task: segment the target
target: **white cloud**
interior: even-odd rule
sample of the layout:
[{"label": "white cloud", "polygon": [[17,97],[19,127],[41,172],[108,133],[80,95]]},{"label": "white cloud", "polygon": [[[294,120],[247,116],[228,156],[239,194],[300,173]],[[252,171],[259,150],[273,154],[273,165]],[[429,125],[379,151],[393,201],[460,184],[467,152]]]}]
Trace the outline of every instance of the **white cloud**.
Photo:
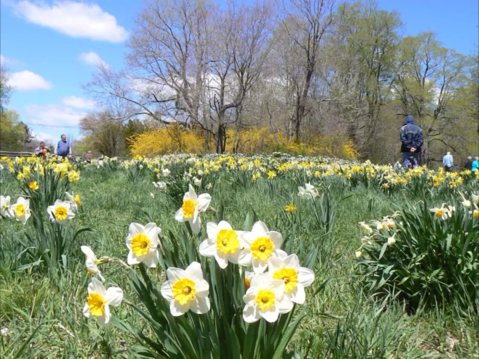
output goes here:
[{"label": "white cloud", "polygon": [[24,91],[47,90],[53,86],[39,75],[27,70],[16,72],[9,74],[9,84],[15,89],[19,91]]},{"label": "white cloud", "polygon": [[30,105],[26,107],[26,118],[28,124],[39,126],[43,125],[47,127],[55,127],[59,128],[77,126],[82,118],[86,116],[87,112],[69,107],[58,105]]},{"label": "white cloud", "polygon": [[10,59],[0,54],[0,64],[4,65],[9,63],[10,61]]},{"label": "white cloud", "polygon": [[6,66],[10,68],[14,67],[17,68],[23,66],[24,64],[20,61],[19,60],[7,57],[0,54],[0,63],[2,66]]},{"label": "white cloud", "polygon": [[56,137],[49,133],[43,132],[36,132],[35,130],[35,139],[39,141],[43,141],[48,144],[54,144],[59,140],[58,137]]},{"label": "white cloud", "polygon": [[98,66],[102,65],[108,67],[107,63],[96,53],[94,52],[88,52],[80,54],[79,59],[83,62],[89,65]]},{"label": "white cloud", "polygon": [[121,26],[117,24],[115,17],[101,9],[98,5],[72,1],[59,1],[54,4],[50,5],[43,2],[33,2],[25,0],[17,2],[13,5],[16,13],[27,21],[35,24],[53,29],[72,37],[113,42],[123,42],[127,37],[127,31]]},{"label": "white cloud", "polygon": [[69,97],[64,97],[62,100],[63,103],[68,106],[77,108],[90,109],[97,107],[97,103],[95,101],[75,96],[67,96]]}]

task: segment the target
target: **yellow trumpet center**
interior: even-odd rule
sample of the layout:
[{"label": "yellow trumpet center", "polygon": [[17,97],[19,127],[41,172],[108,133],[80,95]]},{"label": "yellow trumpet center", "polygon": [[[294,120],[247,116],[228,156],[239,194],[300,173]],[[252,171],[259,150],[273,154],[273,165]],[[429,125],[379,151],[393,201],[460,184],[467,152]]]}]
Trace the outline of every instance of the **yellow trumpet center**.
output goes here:
[{"label": "yellow trumpet center", "polygon": [[231,254],[235,253],[238,250],[240,243],[237,237],[237,233],[233,230],[227,229],[223,229],[218,232],[216,246],[218,250],[226,254],[228,253]]},{"label": "yellow trumpet center", "polygon": [[282,268],[282,269],[275,271],[273,275],[273,278],[283,280],[285,285],[285,292],[288,293],[296,289],[296,288],[298,281],[298,275],[295,269],[293,268]]},{"label": "yellow trumpet center", "polygon": [[138,257],[142,256],[148,253],[151,241],[150,240],[145,234],[137,234],[132,238],[132,242],[131,247],[133,253]]},{"label": "yellow trumpet center", "polygon": [[23,204],[18,204],[15,208],[15,215],[18,217],[23,217],[25,214],[25,208]]},{"label": "yellow trumpet center", "polygon": [[253,257],[254,257],[263,261],[265,261],[270,257],[274,250],[274,246],[273,243],[269,237],[258,237],[251,245],[250,249],[252,253]]},{"label": "yellow trumpet center", "polygon": [[98,293],[93,292],[89,294],[89,295],[87,302],[91,315],[96,316],[103,316],[105,311],[104,307],[106,302],[104,297]]},{"label": "yellow trumpet center", "polygon": [[196,206],[195,202],[194,201],[190,199],[185,199],[182,206],[184,217],[188,219],[192,219],[194,217],[194,213]]},{"label": "yellow trumpet center", "polygon": [[260,309],[260,310],[264,311],[268,310],[273,306],[275,305],[275,293],[269,290],[262,289],[258,291],[258,293],[255,302]]},{"label": "yellow trumpet center", "polygon": [[191,280],[187,278],[182,279],[178,280],[173,284],[172,289],[174,298],[182,305],[184,305],[196,298],[195,296],[196,292],[195,283]]},{"label": "yellow trumpet center", "polygon": [[62,206],[58,206],[55,210],[55,218],[58,220],[65,220],[67,217],[68,213],[67,208],[66,208]]}]

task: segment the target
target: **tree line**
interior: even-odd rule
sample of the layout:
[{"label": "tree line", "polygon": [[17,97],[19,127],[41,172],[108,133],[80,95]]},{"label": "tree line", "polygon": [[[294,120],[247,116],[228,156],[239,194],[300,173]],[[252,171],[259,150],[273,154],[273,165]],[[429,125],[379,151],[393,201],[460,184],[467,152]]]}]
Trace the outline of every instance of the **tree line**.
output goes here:
[{"label": "tree line", "polygon": [[277,141],[306,144],[315,142],[319,138],[346,138],[363,158],[379,163],[393,163],[399,158],[399,130],[406,115],[411,113],[424,131],[423,163],[431,165],[440,160],[447,150],[460,159],[479,153],[479,60],[477,54],[461,54],[452,49],[444,47],[433,32],[425,32],[412,36],[401,36],[404,26],[398,12],[381,10],[374,1],[338,2],[331,0],[294,0],[258,1],[247,4],[234,0],[221,4],[205,0],[146,0],[128,40],[124,68],[116,70],[104,63],[99,64],[84,90],[102,106],[101,112],[91,114],[81,122],[85,146],[93,146],[103,154],[119,154],[128,152],[128,137],[156,127],[168,127],[173,123],[180,124],[185,131],[194,131],[203,137],[205,150],[223,153],[229,140],[235,150],[243,135],[255,129],[267,129]]}]

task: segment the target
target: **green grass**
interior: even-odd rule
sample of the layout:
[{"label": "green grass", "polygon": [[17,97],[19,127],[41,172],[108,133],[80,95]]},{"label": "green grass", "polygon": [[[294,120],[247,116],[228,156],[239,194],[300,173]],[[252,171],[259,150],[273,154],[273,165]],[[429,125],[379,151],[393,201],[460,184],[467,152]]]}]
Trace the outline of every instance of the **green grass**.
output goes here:
[{"label": "green grass", "polygon": [[[466,313],[456,313],[452,310],[420,311],[413,314],[407,313],[401,303],[388,298],[374,298],[365,293],[359,279],[355,274],[356,261],[353,253],[359,246],[362,233],[357,223],[390,214],[405,202],[402,194],[387,196],[383,192],[359,186],[351,190],[341,188],[319,189],[327,193],[335,212],[335,223],[330,233],[325,233],[323,227],[315,221],[310,202],[298,199],[296,186],[291,179],[275,179],[273,186],[266,180],[260,180],[247,187],[234,186],[223,177],[209,192],[213,198],[211,206],[218,211],[223,205],[225,218],[236,228],[242,228],[247,214],[254,215],[297,245],[301,239],[308,243],[322,241],[315,269],[316,281],[307,291],[307,314],[291,344],[300,357],[327,358],[479,358],[479,319]],[[105,329],[83,316],[82,309],[87,296],[86,289],[90,278],[81,262],[58,280],[51,280],[35,267],[22,271],[15,270],[23,263],[18,254],[22,251],[18,239],[24,237],[24,226],[9,220],[0,221],[0,327],[8,329],[8,334],[0,336],[0,356],[5,357],[42,357],[55,358],[78,357],[90,358],[111,357],[131,357],[127,350],[135,345],[135,339],[114,326]],[[129,223],[134,222],[145,223],[152,221],[158,224],[166,234],[170,229],[174,234],[183,229],[173,218],[177,208],[167,195],[153,187],[149,178],[140,178],[135,182],[128,179],[125,171],[114,171],[109,177],[93,169],[83,171],[81,180],[73,186],[73,190],[81,195],[82,206],[74,221],[75,228],[91,227],[94,231],[80,234],[80,243],[91,246],[98,256],[107,255],[125,260],[128,252],[125,244]],[[122,287],[128,300],[135,301],[126,272],[107,263],[101,270],[108,273],[108,286],[115,285]],[[129,306],[122,305],[113,310],[113,315],[140,328],[145,324]],[[15,182],[5,177],[2,184],[2,195],[9,194],[15,199],[20,192]],[[293,220],[285,215],[284,207],[293,200],[298,208]],[[203,223],[217,220],[218,213],[208,212],[202,218]],[[324,291],[313,298],[312,293],[326,280],[330,280]],[[163,281],[158,270],[150,270],[152,278],[158,272],[158,284]]]}]

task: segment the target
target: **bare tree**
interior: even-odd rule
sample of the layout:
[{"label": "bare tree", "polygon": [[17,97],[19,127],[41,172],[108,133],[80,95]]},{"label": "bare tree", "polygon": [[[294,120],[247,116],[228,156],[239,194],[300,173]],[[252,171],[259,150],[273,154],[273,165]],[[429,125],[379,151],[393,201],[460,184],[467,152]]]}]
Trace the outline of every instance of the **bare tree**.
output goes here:
[{"label": "bare tree", "polygon": [[242,6],[238,8],[235,3],[230,2],[227,10],[219,11],[212,39],[216,45],[213,49],[211,55],[210,79],[207,84],[207,90],[210,112],[210,119],[213,126],[208,130],[215,135],[216,145],[216,150],[219,154],[224,151],[226,140],[226,126],[233,124],[239,120],[242,105],[250,92],[257,83],[261,76],[268,51],[268,39],[270,32],[270,21],[273,14],[271,4],[256,4],[250,7]]},{"label": "bare tree", "polygon": [[[285,16],[280,25],[282,30],[286,35],[286,43],[288,50],[291,49],[296,56],[296,61],[285,63],[287,72],[286,76],[293,101],[293,110],[290,119],[289,137],[294,138],[295,142],[299,142],[301,126],[303,119],[309,110],[308,106],[308,102],[310,94],[311,85],[316,72],[316,68],[323,38],[328,28],[332,23],[333,19],[332,12],[333,12],[334,0],[292,0],[284,6],[285,12]],[[292,63],[294,66],[287,66]]]}]

